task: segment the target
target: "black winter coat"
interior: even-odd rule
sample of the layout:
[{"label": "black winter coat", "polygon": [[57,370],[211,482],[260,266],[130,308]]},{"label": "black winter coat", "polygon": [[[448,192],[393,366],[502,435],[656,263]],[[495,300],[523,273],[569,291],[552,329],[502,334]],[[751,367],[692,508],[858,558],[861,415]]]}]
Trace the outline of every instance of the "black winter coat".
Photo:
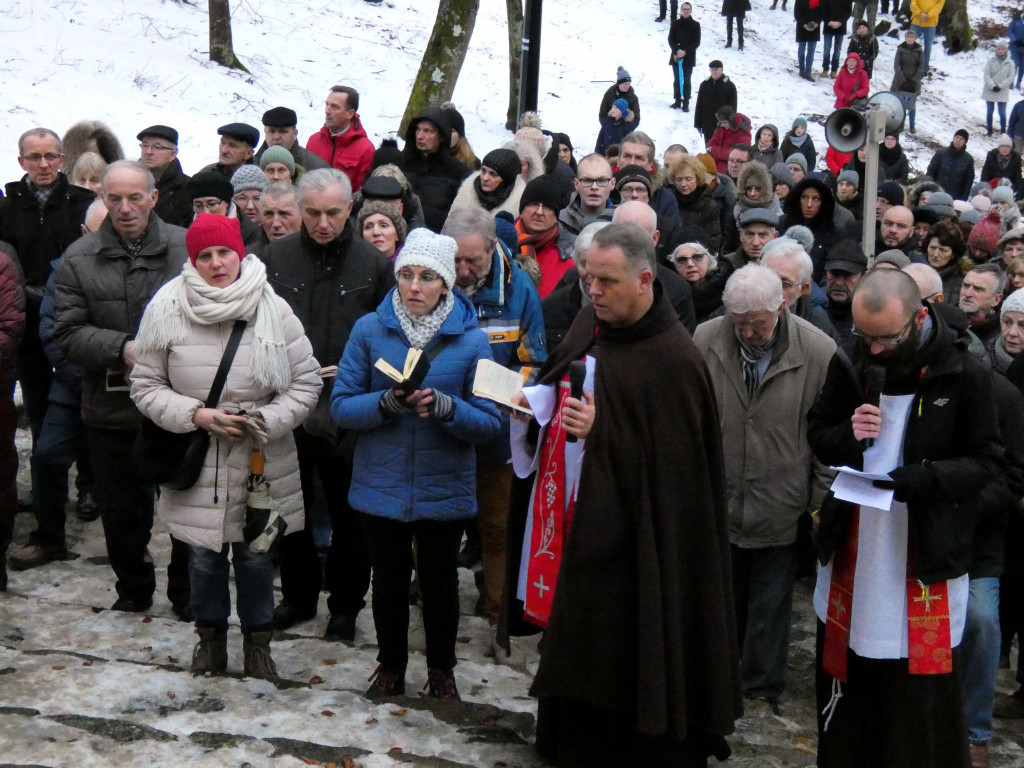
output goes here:
[{"label": "black winter coat", "polygon": [[[450,142],[451,128],[450,119],[445,111],[439,108],[429,107],[420,112],[409,124],[406,134],[402,160],[400,167],[422,203],[427,227],[433,231],[439,233],[446,219],[462,181],[472,172],[446,150]],[[425,156],[416,149],[415,136],[417,123],[424,119],[430,120],[440,129],[441,137],[440,150]]]},{"label": "black winter coat", "polygon": [[194,217],[191,198],[186,190],[186,186],[191,177],[183,173],[179,160],[175,158],[162,174],[156,183],[158,194],[158,199],[154,209],[158,216],[167,223],[177,226],[188,227]]},{"label": "black winter coat", "polygon": [[[831,30],[836,34],[847,35],[849,31],[847,26],[853,14],[853,4],[852,0],[821,0],[820,8],[822,8],[822,27],[823,31]],[[828,23],[833,21],[837,22],[841,22],[842,26],[837,28],[832,28],[828,27]]]},{"label": "black winter coat", "polygon": [[737,89],[728,76],[722,75],[717,81],[709,77],[700,84],[694,109],[694,127],[702,133],[705,143],[709,142],[718,124],[715,114],[722,107],[728,105],[735,110],[737,105]]},{"label": "black winter coat", "polygon": [[[934,334],[921,351],[919,362],[925,373],[912,381],[914,400],[904,435],[903,466],[925,465],[927,482],[908,500],[910,535],[915,544],[919,577],[928,585],[965,574],[969,568],[974,530],[973,521],[965,519],[977,490],[998,477],[1003,468],[1003,449],[991,397],[990,374],[967,352],[967,344],[933,312]],[[850,415],[865,401],[863,346],[856,340],[835,352],[822,390],[808,417],[808,440],[817,459],[827,465],[863,468],[863,446],[854,436]],[[853,504],[837,500],[830,492],[821,506],[818,536],[819,561],[828,563],[848,533]],[[905,389],[891,390],[898,382],[888,381],[884,393],[903,393]]]},{"label": "black winter coat", "polygon": [[96,198],[90,190],[71,185],[64,174],[60,173],[54,189],[42,210],[27,183],[27,175],[19,181],[6,184],[6,197],[0,199],[0,239],[9,243],[16,249],[23,273],[29,305],[37,308],[54,260],[61,256],[71,244],[82,236],[81,228],[87,208]]},{"label": "black winter coat", "polygon": [[999,162],[999,152],[997,148],[988,152],[981,173],[980,180],[986,182],[1000,178],[1008,178],[1015,193],[1019,193],[1022,179],[1022,155],[1015,150],[1011,150],[1005,169]]},{"label": "black winter coat", "polygon": [[927,169],[927,175],[932,177],[942,188],[956,200],[968,200],[971,187],[974,181],[975,175],[974,158],[965,149],[957,150],[952,145],[936,151]]},{"label": "black winter coat", "polygon": [[[796,22],[796,42],[803,42],[816,41],[820,40],[824,11],[823,4],[819,3],[817,8],[810,8],[810,0],[794,0],[794,18]],[[807,29],[811,24],[814,29]]]},{"label": "black winter coat", "polygon": [[669,66],[675,66],[676,62],[674,58],[676,50],[682,50],[686,52],[685,63],[692,67],[696,62],[695,54],[701,43],[701,24],[692,18],[684,18],[680,16],[671,25],[668,37],[668,42],[670,49]]},{"label": "black winter coat", "polygon": [[805,134],[807,137],[799,147],[792,142],[792,129],[785,136],[780,146],[780,150],[783,158],[783,162],[793,154],[798,153],[802,154],[806,159],[808,167],[808,173],[814,172],[818,155],[812,138],[809,134]]},{"label": "black winter coat", "polygon": [[863,38],[855,33],[850,38],[847,49],[847,57],[851,53],[857,53],[864,64],[865,71],[871,76],[874,62],[878,54],[878,43],[876,38],[872,33]]}]

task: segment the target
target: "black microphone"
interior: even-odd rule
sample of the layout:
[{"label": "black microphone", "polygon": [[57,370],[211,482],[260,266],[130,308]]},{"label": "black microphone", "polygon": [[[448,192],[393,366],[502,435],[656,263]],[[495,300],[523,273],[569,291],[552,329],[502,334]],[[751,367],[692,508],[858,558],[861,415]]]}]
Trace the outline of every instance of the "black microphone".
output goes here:
[{"label": "black microphone", "polygon": [[[585,361],[578,360],[570,363],[569,370],[570,392],[571,397],[578,400],[582,400],[583,394],[583,387],[586,375],[586,365]],[[567,442],[577,442],[577,437],[572,434],[567,434],[566,439]]]},{"label": "black microphone", "polygon": [[[866,404],[872,405],[877,407],[880,403],[880,397],[885,386],[886,374],[886,369],[883,365],[873,364],[868,366],[866,373],[866,383],[867,387],[866,398]],[[874,443],[874,438],[864,438],[861,442],[865,450],[872,447]]]}]

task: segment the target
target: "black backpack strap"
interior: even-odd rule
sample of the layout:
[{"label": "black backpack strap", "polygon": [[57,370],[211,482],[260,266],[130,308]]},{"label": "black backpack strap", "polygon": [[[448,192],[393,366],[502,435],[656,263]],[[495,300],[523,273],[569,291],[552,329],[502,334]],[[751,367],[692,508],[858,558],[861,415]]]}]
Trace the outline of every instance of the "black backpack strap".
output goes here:
[{"label": "black backpack strap", "polygon": [[205,405],[206,408],[215,408],[219,400],[235,355],[238,348],[247,323],[243,318],[235,321],[227,344]]}]

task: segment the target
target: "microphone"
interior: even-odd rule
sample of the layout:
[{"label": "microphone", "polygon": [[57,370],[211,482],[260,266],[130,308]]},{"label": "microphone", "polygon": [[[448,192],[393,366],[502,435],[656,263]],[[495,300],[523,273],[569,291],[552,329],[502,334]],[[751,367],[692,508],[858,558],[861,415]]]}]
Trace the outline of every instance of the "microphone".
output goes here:
[{"label": "microphone", "polygon": [[[883,365],[873,364],[868,366],[866,373],[866,382],[867,388],[866,399],[866,403],[878,407],[880,402],[880,397],[885,386],[886,374],[886,369]],[[874,438],[866,438],[861,441],[865,450],[872,447],[874,443]]]},{"label": "microphone", "polygon": [[[570,396],[575,399],[582,400],[583,392],[583,386],[586,374],[586,361],[578,360],[570,363],[569,369],[570,391]],[[574,443],[577,442],[577,437],[572,434],[567,434],[566,441]]]}]

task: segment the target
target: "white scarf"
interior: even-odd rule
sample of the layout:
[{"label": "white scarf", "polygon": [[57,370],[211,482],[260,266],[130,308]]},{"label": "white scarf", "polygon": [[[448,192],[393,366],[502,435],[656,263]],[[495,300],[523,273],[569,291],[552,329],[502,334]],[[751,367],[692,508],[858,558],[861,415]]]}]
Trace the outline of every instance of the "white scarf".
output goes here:
[{"label": "white scarf", "polygon": [[189,260],[185,262],[181,275],[164,285],[153,298],[145,311],[135,342],[138,353],[167,349],[186,340],[191,334],[192,324],[211,325],[248,318],[253,326],[253,332],[248,373],[252,383],[283,392],[290,386],[292,379],[281,320],[274,291],[267,281],[265,265],[254,255],[249,254],[241,261],[239,275],[231,285],[221,288],[208,285]]},{"label": "white scarf", "polygon": [[425,316],[417,316],[409,313],[402,302],[398,288],[393,291],[392,304],[404,332],[412,348],[423,349],[437,333],[444,321],[450,313],[454,305],[454,296],[452,291],[448,292],[444,300],[429,314]]}]

